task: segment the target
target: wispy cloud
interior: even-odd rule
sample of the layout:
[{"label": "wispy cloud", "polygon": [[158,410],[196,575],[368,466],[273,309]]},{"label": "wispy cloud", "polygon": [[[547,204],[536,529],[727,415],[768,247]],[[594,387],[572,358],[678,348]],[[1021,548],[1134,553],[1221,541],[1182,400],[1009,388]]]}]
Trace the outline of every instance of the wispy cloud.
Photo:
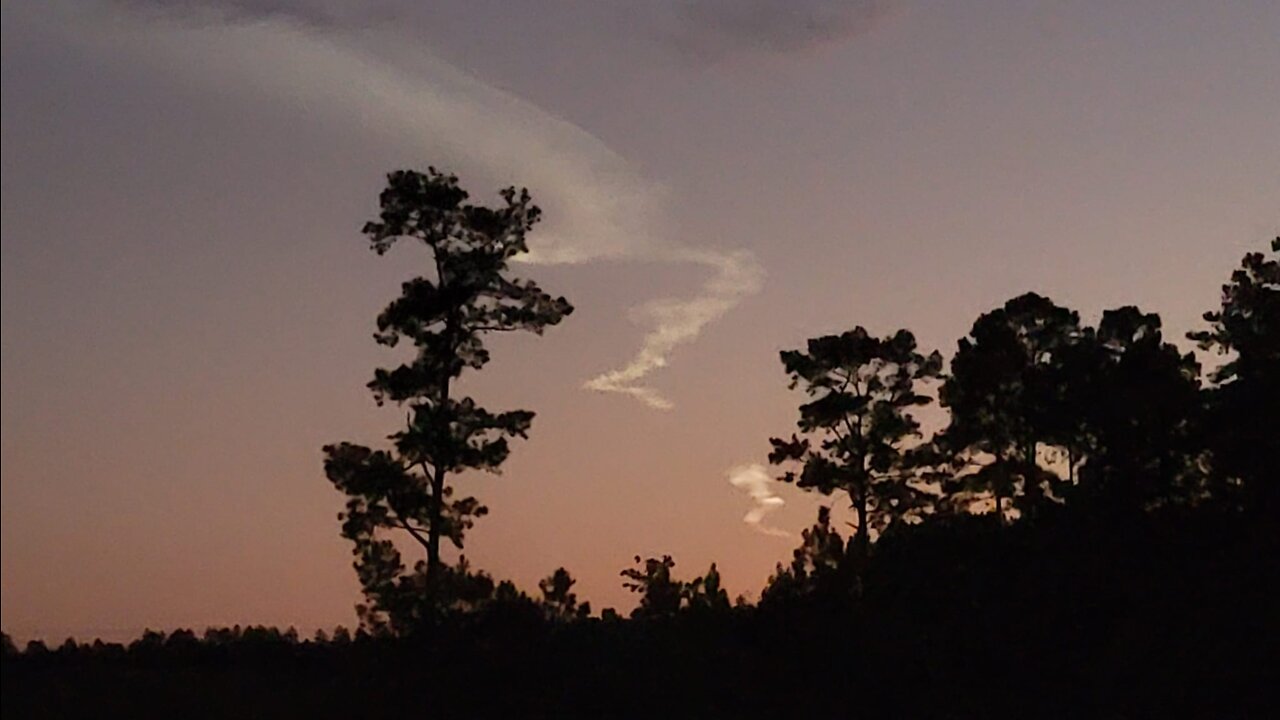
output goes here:
[{"label": "wispy cloud", "polygon": [[755,530],[764,534],[777,537],[790,537],[792,533],[763,523],[767,515],[783,506],[786,502],[774,493],[773,488],[776,481],[769,475],[766,467],[756,463],[734,466],[727,472],[729,481],[733,486],[746,492],[755,504],[753,508],[742,519]]},{"label": "wispy cloud", "polygon": [[804,51],[823,45],[839,43],[869,31],[887,14],[891,6],[890,0],[691,0],[682,6],[678,25],[672,36],[675,47],[694,59],[713,62],[732,55],[748,53],[780,54]]},{"label": "wispy cloud", "polygon": [[645,335],[640,350],[628,364],[590,379],[585,385],[588,389],[628,394],[656,409],[670,409],[673,403],[652,388],[638,383],[654,371],[666,366],[673,350],[679,345],[694,340],[707,324],[721,317],[737,305],[743,298],[759,291],[763,278],[763,271],[750,253],[745,251],[727,252],[674,247],[664,253],[670,261],[695,263],[706,267],[713,273],[696,296],[686,299],[665,299],[654,301],[640,308],[638,313],[652,322],[652,329]]},{"label": "wispy cloud", "polygon": [[325,28],[349,27],[394,18],[401,14],[404,4],[391,0],[371,0],[355,3],[338,0],[115,0],[116,4],[144,13],[158,13],[183,22],[255,22],[266,19],[277,19]]},{"label": "wispy cloud", "polygon": [[667,222],[666,189],[637,173],[631,165],[592,134],[522,99],[487,84],[430,54],[416,37],[391,24],[346,20],[332,4],[265,0],[142,2],[135,0],[115,7],[144,9],[119,16],[108,30],[97,24],[90,31],[114,33],[116,39],[215,84],[230,76],[240,85],[304,106],[308,112],[329,113],[352,121],[365,132],[404,148],[406,164],[433,163],[485,181],[528,185],[545,212],[546,221],[531,238],[527,263],[574,264],[606,259],[690,263],[706,267],[712,275],[693,298],[656,300],[637,309],[651,326],[631,362],[586,381],[587,389],[631,395],[652,408],[670,409],[672,402],[640,382],[669,362],[673,349],[696,338],[707,324],[719,318],[761,287],[763,272],[749,251],[695,246],[678,241]]}]

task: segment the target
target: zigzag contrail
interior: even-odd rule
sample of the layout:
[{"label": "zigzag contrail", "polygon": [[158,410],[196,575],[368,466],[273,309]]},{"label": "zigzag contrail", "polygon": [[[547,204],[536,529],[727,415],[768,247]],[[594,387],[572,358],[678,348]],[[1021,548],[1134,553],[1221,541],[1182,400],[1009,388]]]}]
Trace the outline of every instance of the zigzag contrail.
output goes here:
[{"label": "zigzag contrail", "polygon": [[751,254],[745,251],[727,252],[674,248],[669,250],[671,260],[701,264],[711,269],[712,274],[695,297],[683,300],[667,299],[652,302],[642,308],[643,314],[652,319],[654,328],[644,337],[640,350],[627,365],[595,377],[584,384],[588,389],[632,395],[650,407],[666,410],[673,406],[671,402],[651,388],[636,384],[655,370],[666,366],[669,357],[675,346],[694,340],[706,325],[727,313],[744,298],[759,291],[763,273]]}]

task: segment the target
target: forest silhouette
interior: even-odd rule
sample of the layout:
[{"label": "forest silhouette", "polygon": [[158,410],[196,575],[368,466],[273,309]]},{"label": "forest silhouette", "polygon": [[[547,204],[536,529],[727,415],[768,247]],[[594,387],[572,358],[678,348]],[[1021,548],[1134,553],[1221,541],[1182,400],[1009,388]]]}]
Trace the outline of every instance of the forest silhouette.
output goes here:
[{"label": "forest silhouette", "polygon": [[[1130,305],[1104,311],[1096,324],[1032,291],[978,316],[947,362],[905,328],[877,333],[860,326],[782,352],[780,380],[798,392],[796,427],[760,444],[781,481],[824,496],[816,520],[754,601],[729,598],[716,566],[681,580],[673,557],[636,558],[619,576],[638,601],[628,618],[577,597],[569,570],[557,568],[531,593],[472,566],[460,551],[486,509],[479,499],[457,492],[472,471],[497,471],[534,426],[530,409],[492,411],[458,392],[457,379],[486,367],[493,333],[542,332],[568,319],[574,306],[511,272],[541,214],[527,190],[507,188],[496,208],[472,204],[456,177],[433,169],[392,173],[363,235],[380,256],[401,240],[426,247],[432,272],[409,280],[376,320],[375,342],[414,350],[403,364],[377,369],[368,385],[377,402],[403,406],[405,421],[380,449],[340,441],[323,448],[323,474],[347,500],[339,519],[365,599],[357,606],[359,625],[300,639],[296,631],[257,626],[146,633],[131,643],[3,644],[4,717],[128,716],[257,717],[799,717],[1252,717],[1273,713],[1280,673],[1280,531],[1280,237],[1242,259],[1199,329],[1190,334],[1210,368],[1166,338],[1159,315]],[[941,429],[925,437],[917,414],[932,403],[946,413]],[[833,520],[832,507],[852,513],[847,529]]]}]

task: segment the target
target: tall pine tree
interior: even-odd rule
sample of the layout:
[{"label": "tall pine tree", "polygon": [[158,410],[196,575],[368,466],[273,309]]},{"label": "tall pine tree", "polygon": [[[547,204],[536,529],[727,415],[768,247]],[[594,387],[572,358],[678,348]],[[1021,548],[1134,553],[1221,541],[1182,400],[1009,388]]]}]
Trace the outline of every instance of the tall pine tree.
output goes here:
[{"label": "tall pine tree", "polygon": [[[348,498],[341,532],[354,543],[355,565],[368,604],[361,607],[363,621],[373,628],[404,632],[441,610],[469,601],[465,567],[450,568],[441,561],[441,538],[461,549],[465,531],[488,510],[474,497],[455,497],[451,480],[466,470],[497,471],[510,453],[509,438],[526,437],[535,413],[524,409],[492,413],[470,397],[457,397],[455,383],[465,370],[480,370],[491,358],[483,340],[490,333],[529,331],[539,334],[573,311],[564,297],[551,297],[533,282],[510,277],[508,261],[527,250],[526,236],[541,216],[526,190],[504,189],[502,206],[494,208],[470,204],[456,177],[429,168],[428,172],[398,171],[390,174],[380,198],[381,216],[363,227],[374,251],[384,255],[399,239],[416,241],[430,249],[435,277],[416,277],[402,284],[402,293],[377,318],[376,342],[391,348],[406,340],[416,348],[413,358],[397,367],[377,370],[369,386],[379,404],[390,401],[408,408],[406,427],[390,436],[392,447],[382,451],[346,442],[324,447],[326,475]],[[422,547],[426,559],[407,569],[390,533],[401,532]]]}]

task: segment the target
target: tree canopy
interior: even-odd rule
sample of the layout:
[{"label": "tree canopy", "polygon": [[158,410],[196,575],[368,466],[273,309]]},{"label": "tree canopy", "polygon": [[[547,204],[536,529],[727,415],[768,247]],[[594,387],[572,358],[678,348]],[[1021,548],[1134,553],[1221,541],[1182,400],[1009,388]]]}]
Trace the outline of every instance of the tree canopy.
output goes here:
[{"label": "tree canopy", "polygon": [[1270,253],[1248,252],[1223,289],[1221,307],[1203,315],[1210,328],[1188,334],[1202,348],[1226,356],[1226,360],[1210,375],[1215,384],[1208,397],[1207,439],[1221,491],[1232,495],[1241,506],[1273,513],[1280,508],[1280,445],[1275,428],[1280,427],[1280,236],[1270,242]]},{"label": "tree canopy", "polygon": [[[406,340],[414,345],[414,357],[395,367],[377,369],[369,386],[379,404],[389,401],[408,407],[407,426],[389,436],[391,450],[377,450],[346,442],[325,447],[325,470],[332,484],[349,497],[343,519],[343,535],[353,542],[357,572],[369,604],[361,608],[369,626],[403,631],[467,598],[477,585],[461,564],[450,572],[441,561],[440,541],[443,537],[462,549],[465,533],[488,510],[474,496],[456,497],[448,477],[470,469],[497,472],[510,453],[510,439],[526,437],[535,414],[531,410],[489,411],[470,397],[455,397],[452,386],[465,370],[480,370],[491,358],[484,339],[490,333],[525,331],[541,334],[574,310],[563,297],[552,297],[532,281],[510,277],[509,260],[528,250],[526,236],[541,216],[527,191],[508,188],[499,193],[504,204],[494,208],[472,204],[456,178],[431,168],[427,172],[393,171],[380,197],[380,216],[363,227],[373,251],[384,255],[400,240],[415,240],[429,250],[434,273],[405,281],[401,294],[377,318],[376,342],[391,348]],[[383,531],[402,531],[425,550],[425,559],[407,570],[397,546]]]},{"label": "tree canopy", "polygon": [[933,400],[920,392],[917,383],[940,376],[943,358],[936,351],[926,356],[917,350],[915,337],[905,329],[885,338],[875,338],[860,326],[848,332],[808,340],[806,350],[782,351],[781,358],[793,389],[800,386],[811,400],[799,406],[798,434],[788,439],[772,438],[771,464],[799,464],[800,470],[787,470],[780,479],[828,495],[838,491],[845,493],[856,516],[855,550],[865,552],[871,528],[878,530],[920,509],[922,492],[912,484],[905,461],[906,441],[918,435],[919,425],[911,410]]}]

